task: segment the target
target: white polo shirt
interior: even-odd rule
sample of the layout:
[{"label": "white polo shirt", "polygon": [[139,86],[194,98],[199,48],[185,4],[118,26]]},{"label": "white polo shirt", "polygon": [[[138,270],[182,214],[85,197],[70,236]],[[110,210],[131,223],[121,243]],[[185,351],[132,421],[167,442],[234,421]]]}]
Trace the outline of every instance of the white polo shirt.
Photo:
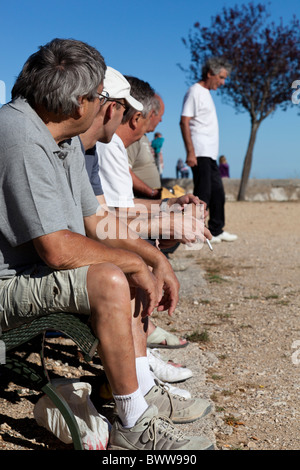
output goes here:
[{"label": "white polo shirt", "polygon": [[184,98],[182,109],[182,116],[191,117],[190,126],[191,136],[196,156],[210,157],[215,160],[217,159],[219,152],[219,129],[217,116],[215,106],[210,91],[198,83],[196,83],[190,87]]},{"label": "white polo shirt", "polygon": [[107,206],[112,207],[134,207],[134,202],[133,185],[131,176],[129,170],[128,158],[126,149],[123,142],[117,134],[114,135],[110,143],[106,144],[97,142],[96,146],[96,150],[98,154],[99,168],[99,173],[105,198]]}]

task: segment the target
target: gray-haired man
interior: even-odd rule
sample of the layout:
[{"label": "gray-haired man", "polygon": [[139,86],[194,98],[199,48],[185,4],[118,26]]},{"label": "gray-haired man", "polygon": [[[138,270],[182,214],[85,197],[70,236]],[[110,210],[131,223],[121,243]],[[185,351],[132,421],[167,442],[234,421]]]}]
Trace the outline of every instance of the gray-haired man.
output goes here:
[{"label": "gray-haired man", "polygon": [[[113,241],[112,245],[99,242],[96,231],[98,220],[96,213],[98,204],[89,182],[79,138],[74,136],[84,133],[90,126],[104,101],[102,93],[106,65],[100,53],[86,44],[75,40],[55,39],[41,48],[27,60],[12,90],[13,100],[0,109],[0,209],[0,303],[3,309],[0,313],[1,327],[3,331],[31,321],[36,315],[44,315],[61,310],[90,315],[92,328],[99,341],[99,353],[114,395],[119,404],[118,409],[124,426],[131,428],[138,419],[149,426],[150,419],[143,414],[148,410],[148,405],[139,388],[136,374],[131,305],[131,287],[139,288],[145,292],[146,299],[144,315],[151,314],[161,297],[156,279],[147,266],[154,262],[152,246],[138,244],[136,240]],[[198,448],[210,445],[196,439],[181,440],[180,448]],[[153,414],[160,424],[156,409]],[[165,448],[167,439],[160,444]]]},{"label": "gray-haired man", "polygon": [[198,82],[191,86],[185,95],[182,110],[180,124],[182,135],[186,150],[186,163],[192,168],[194,184],[194,194],[199,197],[202,201],[206,202],[210,217],[208,226],[213,237],[211,241],[213,243],[224,241],[232,241],[236,240],[237,236],[224,231],[225,219],[224,204],[225,206],[225,194],[217,163],[217,159],[219,151],[219,132],[218,121],[215,106],[211,94],[211,90],[217,90],[220,86],[224,85],[231,69],[230,64],[222,58],[210,58],[204,65],[202,71],[202,77]]}]

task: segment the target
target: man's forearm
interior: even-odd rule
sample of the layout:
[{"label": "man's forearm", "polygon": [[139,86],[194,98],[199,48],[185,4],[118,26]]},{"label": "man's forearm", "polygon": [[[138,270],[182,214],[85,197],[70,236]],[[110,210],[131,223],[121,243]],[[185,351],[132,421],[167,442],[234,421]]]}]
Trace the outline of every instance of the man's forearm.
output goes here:
[{"label": "man's forearm", "polygon": [[194,148],[191,136],[189,120],[183,117],[180,122],[180,127],[182,136],[187,154],[193,154],[194,152]]},{"label": "man's forearm", "polygon": [[82,235],[67,230],[63,230],[33,239],[34,246],[42,260],[49,266],[56,270],[70,269],[74,269],[79,267],[104,263],[108,262],[116,265],[125,273],[131,273],[136,271],[142,262],[140,257],[120,247],[115,249],[105,244]]},{"label": "man's forearm", "polygon": [[130,169],[130,173],[132,178],[134,192],[142,194],[150,198],[153,198],[157,196],[159,191],[158,189],[154,189],[149,186],[143,181]]},{"label": "man's forearm", "polygon": [[[143,259],[148,266],[156,266],[160,256],[160,252],[148,242],[141,238],[151,238],[151,223],[148,222],[148,214],[139,220],[136,219],[128,223],[120,217],[116,217],[112,214],[106,212],[104,217],[93,217],[85,221],[87,236],[97,241],[101,241],[107,247],[120,249],[135,253]],[[153,238],[158,238],[159,234],[157,233],[153,233],[153,225],[152,227],[152,232]],[[156,222],[155,229],[159,226],[159,222]],[[140,233],[144,231],[144,236]]]}]

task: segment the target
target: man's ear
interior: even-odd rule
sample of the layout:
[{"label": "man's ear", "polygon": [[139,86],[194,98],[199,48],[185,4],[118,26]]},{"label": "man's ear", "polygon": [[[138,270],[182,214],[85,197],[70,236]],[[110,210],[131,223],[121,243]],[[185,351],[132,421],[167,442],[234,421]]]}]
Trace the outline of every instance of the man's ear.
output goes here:
[{"label": "man's ear", "polygon": [[110,101],[108,108],[107,106],[106,115],[109,119],[111,119],[116,108],[116,102],[112,101],[111,103]]},{"label": "man's ear", "polygon": [[115,102],[111,102],[107,105],[109,106],[105,105],[103,106],[107,107],[105,109],[103,120],[103,124],[106,124],[112,119],[114,110],[116,105],[116,103]]},{"label": "man's ear", "polygon": [[135,113],[130,120],[130,124],[133,129],[136,129],[142,116],[141,111],[140,113],[139,111]]},{"label": "man's ear", "polygon": [[82,117],[84,110],[85,105],[85,101],[84,97],[80,96],[77,101],[78,101],[78,105],[75,109],[75,113],[76,117]]},{"label": "man's ear", "polygon": [[153,109],[151,112],[149,119],[152,119],[156,114],[155,110]]}]

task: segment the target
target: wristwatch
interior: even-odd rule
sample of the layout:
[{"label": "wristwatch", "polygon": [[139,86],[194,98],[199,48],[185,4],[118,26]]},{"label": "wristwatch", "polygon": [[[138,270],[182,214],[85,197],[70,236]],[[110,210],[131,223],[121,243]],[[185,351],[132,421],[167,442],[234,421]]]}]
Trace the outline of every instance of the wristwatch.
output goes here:
[{"label": "wristwatch", "polygon": [[160,211],[164,212],[168,212],[169,210],[169,206],[168,204],[169,198],[166,198],[162,200],[160,204]]}]

